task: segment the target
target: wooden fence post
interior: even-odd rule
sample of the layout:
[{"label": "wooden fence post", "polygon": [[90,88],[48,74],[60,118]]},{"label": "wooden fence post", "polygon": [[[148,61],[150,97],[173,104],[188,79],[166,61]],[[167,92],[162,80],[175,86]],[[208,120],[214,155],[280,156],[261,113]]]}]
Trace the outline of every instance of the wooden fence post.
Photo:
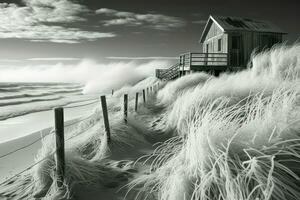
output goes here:
[{"label": "wooden fence post", "polygon": [[114,89],[112,89],[112,96],[114,93]]},{"label": "wooden fence post", "polygon": [[146,94],[148,97],[149,93],[149,88],[147,86],[146,90]]},{"label": "wooden fence post", "polygon": [[128,110],[128,94],[124,94],[124,121],[127,125]]},{"label": "wooden fence post", "polygon": [[106,97],[105,96],[101,96],[101,103],[103,115],[104,120],[104,124],[107,138],[107,142],[110,143],[111,140],[110,129],[108,115],[106,100]]},{"label": "wooden fence post", "polygon": [[55,125],[56,146],[56,169],[57,181],[57,185],[60,189],[63,185],[65,172],[65,159],[64,140],[64,114],[62,106],[54,109]]},{"label": "wooden fence post", "polygon": [[143,91],[143,103],[146,103],[145,90],[144,88]]},{"label": "wooden fence post", "polygon": [[135,99],[135,111],[139,110],[138,109],[138,101],[139,93],[137,91]]}]

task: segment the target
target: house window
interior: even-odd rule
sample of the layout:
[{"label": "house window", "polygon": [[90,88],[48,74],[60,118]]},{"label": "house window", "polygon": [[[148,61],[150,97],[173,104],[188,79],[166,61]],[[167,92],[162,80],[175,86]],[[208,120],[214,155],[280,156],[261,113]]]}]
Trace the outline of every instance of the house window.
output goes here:
[{"label": "house window", "polygon": [[218,51],[222,51],[222,39],[218,39]]}]

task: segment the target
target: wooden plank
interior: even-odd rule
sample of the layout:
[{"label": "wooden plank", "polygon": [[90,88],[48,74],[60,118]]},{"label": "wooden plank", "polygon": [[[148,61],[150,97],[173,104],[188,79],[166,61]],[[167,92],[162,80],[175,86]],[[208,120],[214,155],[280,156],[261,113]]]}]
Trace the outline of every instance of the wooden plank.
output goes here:
[{"label": "wooden plank", "polygon": [[100,99],[101,99],[101,103],[103,115],[103,117],[105,129],[106,134],[107,138],[107,142],[110,143],[111,139],[110,129],[108,115],[107,107],[106,98],[105,96],[101,96]]},{"label": "wooden plank", "polygon": [[208,65],[206,66],[193,66],[192,65],[191,70],[196,71],[204,71],[215,70],[219,70],[224,71],[229,68],[228,67],[227,65]]},{"label": "wooden plank", "polygon": [[63,108],[61,107],[54,109],[55,125],[56,146],[56,169],[57,181],[57,185],[60,189],[63,185],[65,173],[65,158],[64,139],[64,117]]},{"label": "wooden plank", "polygon": [[213,58],[224,59],[228,58],[224,56],[225,57],[215,56],[210,56],[212,57],[209,56],[207,57],[193,57],[192,60],[196,59],[200,59]]},{"label": "wooden plank", "polygon": [[[204,62],[209,63],[227,63],[227,61],[195,61],[191,63],[204,63]],[[208,64],[202,64],[205,65],[210,65]],[[194,65],[195,64],[193,64],[193,65]]]}]

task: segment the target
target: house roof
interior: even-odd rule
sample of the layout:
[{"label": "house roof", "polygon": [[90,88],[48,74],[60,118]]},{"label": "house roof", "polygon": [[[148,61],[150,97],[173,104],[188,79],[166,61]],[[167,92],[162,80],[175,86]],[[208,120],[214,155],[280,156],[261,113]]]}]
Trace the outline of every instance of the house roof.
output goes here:
[{"label": "house roof", "polygon": [[206,34],[208,33],[210,27],[213,22],[217,24],[220,29],[224,32],[239,31],[244,31],[261,32],[274,33],[278,33],[287,34],[284,31],[272,23],[268,21],[262,20],[256,20],[244,18],[237,17],[219,16],[213,16],[211,15],[208,20],[205,27],[201,37],[200,40],[201,43],[204,42]]}]

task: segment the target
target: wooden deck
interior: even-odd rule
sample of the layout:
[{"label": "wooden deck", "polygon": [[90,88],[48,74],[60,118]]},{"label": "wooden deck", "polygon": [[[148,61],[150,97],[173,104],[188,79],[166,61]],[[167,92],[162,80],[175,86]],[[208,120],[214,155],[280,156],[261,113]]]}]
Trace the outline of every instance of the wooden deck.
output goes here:
[{"label": "wooden deck", "polygon": [[179,63],[178,63],[171,67],[167,69],[159,69],[160,71],[157,70],[156,75],[157,78],[159,78],[163,80],[171,80],[191,72],[192,71],[202,71],[215,73],[214,72],[226,71],[228,67],[228,54],[226,53],[195,53],[189,52],[187,53],[181,54],[179,57]]}]

